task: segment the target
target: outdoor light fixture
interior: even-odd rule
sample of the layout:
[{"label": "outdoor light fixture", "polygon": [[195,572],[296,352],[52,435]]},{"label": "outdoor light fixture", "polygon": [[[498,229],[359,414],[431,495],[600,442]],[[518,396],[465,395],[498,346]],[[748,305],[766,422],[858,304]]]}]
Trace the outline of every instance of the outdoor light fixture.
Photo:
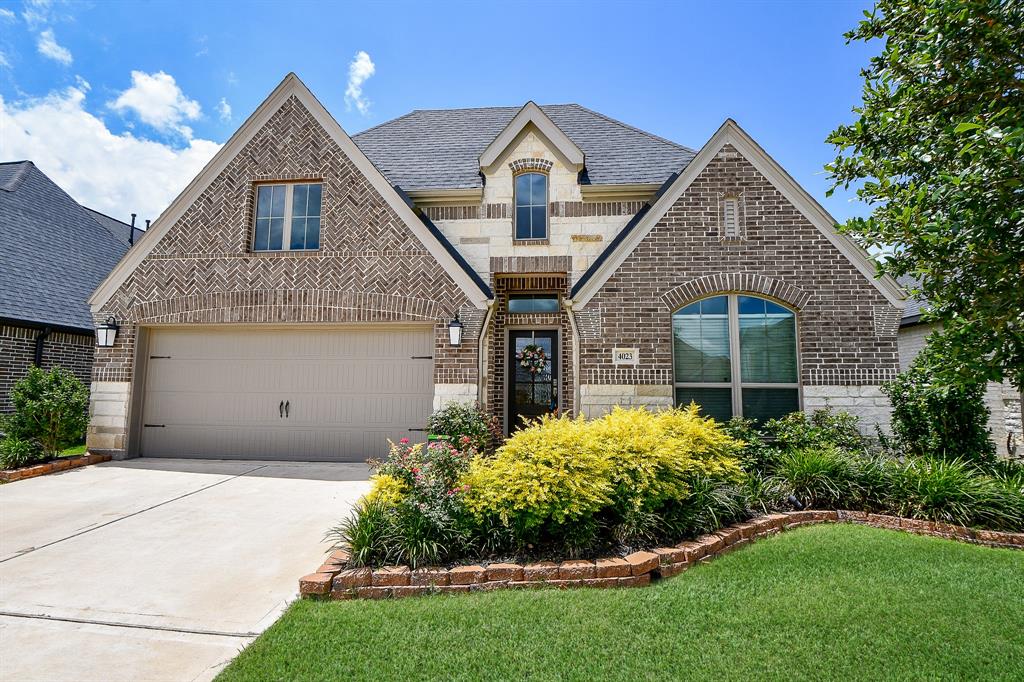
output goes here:
[{"label": "outdoor light fixture", "polygon": [[101,347],[112,347],[113,345],[119,328],[114,317],[110,315],[103,324],[98,325],[96,329],[97,344]]},{"label": "outdoor light fixture", "polygon": [[449,336],[451,345],[456,346],[460,346],[462,341],[463,323],[459,320],[458,313],[448,326]]}]

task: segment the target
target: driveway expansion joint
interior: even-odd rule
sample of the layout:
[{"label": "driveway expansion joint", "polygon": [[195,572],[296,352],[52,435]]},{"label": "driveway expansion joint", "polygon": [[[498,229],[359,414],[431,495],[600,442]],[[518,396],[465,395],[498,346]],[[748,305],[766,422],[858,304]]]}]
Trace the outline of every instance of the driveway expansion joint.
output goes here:
[{"label": "driveway expansion joint", "polygon": [[167,626],[147,625],[115,621],[105,621],[90,619],[50,616],[45,614],[32,614],[0,610],[0,617],[6,617],[93,625],[179,633],[201,635],[251,639],[257,637],[259,633],[251,632],[231,632],[212,630],[181,628]]}]

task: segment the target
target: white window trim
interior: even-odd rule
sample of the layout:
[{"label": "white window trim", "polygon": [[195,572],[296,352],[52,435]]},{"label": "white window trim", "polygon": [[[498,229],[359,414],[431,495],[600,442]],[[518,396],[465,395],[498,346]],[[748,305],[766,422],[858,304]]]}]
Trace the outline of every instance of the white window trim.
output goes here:
[{"label": "white window trim", "polygon": [[[673,346],[673,388],[731,388],[732,412],[734,416],[743,416],[742,405],[742,389],[747,388],[763,388],[798,389],[798,409],[803,409],[803,398],[802,385],[799,380],[801,373],[800,329],[798,312],[780,302],[764,296],[752,293],[717,293],[687,302],[686,305],[702,300],[724,296],[728,298],[728,313],[730,369],[731,382],[675,382],[675,354]],[[742,378],[738,297],[742,295],[766,300],[784,307],[794,315],[796,351],[796,372],[798,381],[793,383],[743,382]],[[679,309],[672,312],[673,320]],[[674,330],[672,341],[674,347]],[[675,402],[675,395],[673,395],[673,405]]]},{"label": "white window trim", "polygon": [[[252,238],[250,242],[250,248],[253,253],[310,252],[319,251],[322,244],[323,222],[323,181],[310,181],[268,182],[257,184],[253,195],[253,215]],[[317,241],[317,248],[308,248],[294,249],[290,248],[291,238],[293,199],[294,188],[299,185],[321,185],[320,230],[320,237]],[[261,188],[270,188],[273,187],[285,187],[284,221],[282,231],[282,247],[278,249],[255,249],[256,223],[259,217],[258,210],[259,192]]]},{"label": "white window trim", "polygon": [[[513,200],[512,204],[513,220],[513,243],[527,243],[531,242],[540,243],[548,242],[550,238],[551,227],[550,204],[550,174],[537,169],[526,169],[513,175]],[[545,233],[543,237],[517,238],[518,207],[518,194],[516,187],[519,177],[533,174],[542,175],[545,179],[545,196],[543,205],[545,218]],[[526,206],[532,209],[541,205],[531,203]],[[531,231],[532,233],[532,213],[531,209]]]}]

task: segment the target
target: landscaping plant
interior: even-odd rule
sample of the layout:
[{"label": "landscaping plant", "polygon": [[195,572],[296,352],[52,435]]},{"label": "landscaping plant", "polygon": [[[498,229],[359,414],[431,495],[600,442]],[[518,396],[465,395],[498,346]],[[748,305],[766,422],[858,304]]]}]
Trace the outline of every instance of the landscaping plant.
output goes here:
[{"label": "landscaping plant", "polygon": [[962,380],[951,384],[935,373],[935,367],[943,363],[934,351],[927,348],[916,357],[909,369],[882,386],[882,390],[889,398],[892,405],[892,427],[895,448],[906,454],[932,457],[990,462],[995,458],[995,447],[989,437],[988,425],[989,411],[984,402],[985,383]]},{"label": "landscaping plant", "polygon": [[458,444],[463,438],[468,437],[472,446],[479,451],[484,451],[492,441],[500,440],[501,432],[497,418],[484,412],[479,405],[455,402],[450,402],[436,411],[428,418],[427,428],[432,437]]},{"label": "landscaping plant", "polygon": [[58,367],[46,371],[38,367],[31,367],[25,377],[15,383],[10,392],[10,397],[14,412],[5,422],[6,435],[17,439],[38,441],[44,456],[49,457],[55,456],[68,446],[84,440],[88,417],[89,392],[87,387],[68,370]]},{"label": "landscaping plant", "polygon": [[42,459],[41,449],[37,443],[10,435],[0,439],[0,469],[14,469],[26,466]]}]

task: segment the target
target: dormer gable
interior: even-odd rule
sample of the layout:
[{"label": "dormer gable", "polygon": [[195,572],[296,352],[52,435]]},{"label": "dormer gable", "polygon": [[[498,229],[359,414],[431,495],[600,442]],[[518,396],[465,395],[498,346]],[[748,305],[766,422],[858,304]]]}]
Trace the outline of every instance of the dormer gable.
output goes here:
[{"label": "dormer gable", "polygon": [[531,131],[541,136],[553,152],[559,155],[563,164],[579,173],[585,168],[585,154],[551,119],[535,102],[528,101],[479,156],[480,171],[486,174],[493,172],[495,166],[501,162],[510,148],[514,148],[521,139]]}]

